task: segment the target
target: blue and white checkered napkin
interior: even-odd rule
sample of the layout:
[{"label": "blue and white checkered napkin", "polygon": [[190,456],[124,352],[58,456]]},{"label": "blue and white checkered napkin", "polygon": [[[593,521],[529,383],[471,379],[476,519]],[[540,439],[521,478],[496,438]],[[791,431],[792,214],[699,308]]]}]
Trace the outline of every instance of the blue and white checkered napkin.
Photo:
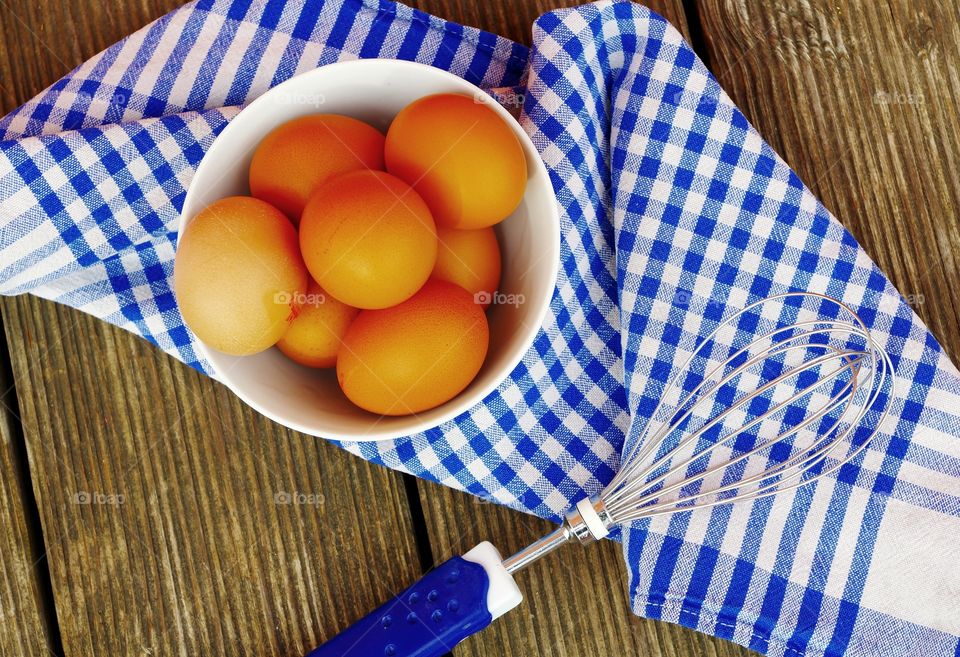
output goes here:
[{"label": "blue and white checkered napkin", "polygon": [[893,358],[896,373],[890,418],[861,460],[814,487],[756,502],[653,519],[624,530],[623,543],[635,613],[685,624],[773,655],[960,655],[960,577],[956,547],[960,529],[960,377],[926,329],[852,238],[748,124],[673,27],[638,4],[604,2],[546,14],[534,25],[532,49],[389,2],[339,0],[305,2],[217,0],[186,5],[104,51],[0,122],[1,291],[7,294],[28,292],[79,308],[146,337],[174,356],[206,371],[177,310],[170,288],[177,217],[194,170],[212,140],[244,103],[300,71],[343,59],[373,57],[412,59],[446,69],[488,88],[525,85],[522,123],[547,162],[562,210],[562,266],[551,313],[525,360],[495,394],[458,420],[422,435],[381,443],[344,446],[365,458],[553,519],[578,499],[601,488],[615,472],[626,433],[644,417],[673,368],[728,308],[791,288],[825,292],[855,307]]}]

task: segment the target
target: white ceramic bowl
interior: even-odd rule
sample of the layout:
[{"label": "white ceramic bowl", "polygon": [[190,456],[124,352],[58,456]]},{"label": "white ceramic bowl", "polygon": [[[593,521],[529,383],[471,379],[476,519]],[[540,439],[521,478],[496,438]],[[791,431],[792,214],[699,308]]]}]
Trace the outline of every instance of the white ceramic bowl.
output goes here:
[{"label": "white ceramic bowl", "polygon": [[510,114],[474,85],[439,69],[406,61],[370,59],[336,63],[296,76],[265,93],[240,112],[215,141],[197,169],[184,202],[180,232],[197,213],[212,202],[231,195],[249,194],[247,172],[253,150],[263,137],[280,124],[303,115],[322,112],[348,115],[367,122],[384,132],[398,111],[418,98],[437,93],[457,93],[469,95],[493,108],[513,128],[526,154],[529,175],[524,199],[516,211],[496,227],[502,252],[502,278],[499,293],[515,303],[492,304],[489,312],[490,344],[487,359],[475,380],[459,396],[436,408],[412,416],[384,417],[368,413],[351,404],[339,390],[334,370],[314,370],[297,365],[274,348],[253,356],[229,356],[201,343],[201,353],[216,369],[217,377],[251,407],[283,425],[311,435],[347,440],[377,440],[413,434],[436,426],[468,410],[497,387],[521,359],[538,332],[554,291],[559,263],[559,219],[557,203],[548,175],[530,139]]}]

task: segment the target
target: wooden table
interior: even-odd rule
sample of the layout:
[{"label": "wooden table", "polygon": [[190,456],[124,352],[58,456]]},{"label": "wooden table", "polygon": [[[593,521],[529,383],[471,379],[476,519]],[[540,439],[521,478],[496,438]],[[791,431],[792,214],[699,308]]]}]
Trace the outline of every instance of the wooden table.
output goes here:
[{"label": "wooden table", "polygon": [[[507,551],[521,546],[547,529],[547,524],[366,463],[326,443],[285,430],[248,410],[224,388],[151,348],[142,340],[75,311],[26,296],[0,301],[5,339],[0,356],[0,389],[4,390],[0,429],[0,655],[301,655],[435,563],[487,537]],[[837,1],[658,0],[651,5],[679,26],[753,123],[856,236],[912,303],[953,357],[960,356],[960,238],[958,165],[960,161],[959,3],[936,0]],[[631,616],[619,550],[608,544],[538,565],[521,577],[528,604],[456,649],[455,655],[648,656],[747,655],[747,650],[676,627]],[[0,109],[8,112],[96,52],[176,6],[178,0],[133,0],[129,2],[0,0]],[[425,0],[414,3],[424,10],[529,43],[531,21],[560,2],[545,0]],[[316,504],[277,505],[280,493],[315,495]]]}]

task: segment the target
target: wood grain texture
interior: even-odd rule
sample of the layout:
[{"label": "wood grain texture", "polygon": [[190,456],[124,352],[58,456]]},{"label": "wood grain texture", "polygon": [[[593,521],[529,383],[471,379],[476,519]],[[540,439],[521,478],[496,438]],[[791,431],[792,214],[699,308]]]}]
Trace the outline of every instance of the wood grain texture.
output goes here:
[{"label": "wood grain texture", "polygon": [[[41,517],[62,640],[66,655],[173,655],[220,654],[300,655],[420,574],[406,496],[399,475],[348,456],[328,443],[289,432],[251,411],[222,386],[161,354],[138,338],[70,309],[20,296],[3,303],[35,493]],[[375,508],[357,501],[375,501]]]},{"label": "wood grain texture", "polygon": [[[604,655],[674,657],[686,656],[729,657],[754,654],[734,644],[677,626],[638,618],[631,613],[626,587],[626,572],[618,546],[607,542],[586,549],[571,548],[519,575],[518,581],[526,596],[523,606],[498,620],[491,628],[459,645],[454,653],[459,657],[475,657],[499,655],[539,655],[554,657],[590,657]],[[499,507],[480,503],[467,495],[437,485],[421,484],[422,500],[436,562],[466,551],[481,540],[491,540],[507,555],[547,533],[551,524]],[[561,4],[553,2],[507,3],[433,0],[411,3],[420,8],[453,20],[488,30],[530,44],[530,23],[540,14]],[[668,1],[645,3],[689,36],[681,3]]]},{"label": "wood grain texture", "polygon": [[910,302],[955,361],[960,359],[960,213],[960,180],[955,173],[960,162],[960,36],[960,3],[910,0],[837,2],[825,0],[789,0],[772,4],[763,0],[706,0],[698,4],[711,66],[719,81],[760,132],[855,236]]},{"label": "wood grain texture", "polygon": [[53,609],[49,608],[50,600],[45,600],[42,590],[46,564],[42,556],[42,539],[35,530],[28,470],[25,463],[25,454],[15,390],[10,372],[5,366],[0,372],[0,553],[3,562],[0,571],[0,629],[0,656],[24,655],[31,657],[50,654],[46,650],[56,648],[49,621]]}]

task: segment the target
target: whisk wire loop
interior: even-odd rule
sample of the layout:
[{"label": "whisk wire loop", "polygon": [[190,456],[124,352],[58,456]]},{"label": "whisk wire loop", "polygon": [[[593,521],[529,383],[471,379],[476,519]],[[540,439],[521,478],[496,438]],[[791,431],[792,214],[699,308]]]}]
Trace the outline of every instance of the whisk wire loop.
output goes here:
[{"label": "whisk wire loop", "polygon": [[[740,409],[754,399],[785,381],[830,360],[837,358],[837,354],[826,354],[784,373],[760,387],[754,392],[733,403],[695,432],[689,434],[680,441],[675,450],[682,450],[687,444],[696,442],[706,431],[724,421],[727,416]],[[741,374],[750,365],[760,361],[761,357],[755,357],[713,385],[686,410],[679,417],[675,416],[670,426],[679,426],[692,415],[695,409],[715,391]],[[774,408],[767,411],[768,416],[797,401],[816,389],[824,385],[844,371],[855,368],[862,356],[858,355],[857,360],[850,360],[823,378],[796,393],[788,400],[778,403]],[[742,433],[763,421],[764,416],[755,418],[739,429],[736,433],[714,443],[703,451],[711,451],[728,440],[730,436]],[[629,492],[630,488],[623,485],[604,498],[608,509],[614,508],[615,502]],[[653,463],[645,467],[644,472],[652,473],[673,456],[668,452]],[[642,466],[642,460],[631,463],[632,468],[626,481],[642,479],[642,472],[638,478],[633,470]],[[698,392],[703,382],[680,404],[681,408]],[[650,444],[654,444],[666,433],[665,426],[654,438]],[[807,349],[803,346],[794,345],[780,350],[784,352],[794,349]],[[778,440],[798,432],[792,431],[778,436]],[[728,466],[750,455],[750,453],[740,456]],[[646,488],[658,482],[646,481]],[[702,452],[694,455],[699,456]]]},{"label": "whisk wire loop", "polygon": [[[844,402],[850,403],[846,392],[856,386],[852,379],[840,392],[831,397],[831,403],[823,407],[797,425],[779,434],[767,444],[763,444],[687,479],[653,491],[639,498],[630,501],[630,506],[639,509],[658,497],[703,480],[714,474],[744,461],[773,444],[789,438],[813,423]],[[767,479],[795,464],[788,461],[777,465],[776,469],[720,487],[710,493],[716,495],[732,490],[761,479]],[[694,455],[698,457],[709,453],[762,422],[763,417],[757,417]],[[711,426],[722,421],[725,414],[746,403],[750,399],[742,399],[695,432],[686,437],[684,441],[695,441]],[[649,490],[679,471],[683,467],[682,463],[651,479],[640,474],[643,481],[642,490]],[[778,404],[769,412],[774,412],[804,397],[815,388],[823,385],[829,380],[821,379],[814,384],[796,393],[789,399]],[[612,516],[619,518],[616,502],[620,497],[605,498],[606,507]],[[667,454],[644,471],[653,474],[663,462],[669,462],[671,455]],[[677,506],[697,498],[698,493],[676,501]],[[849,363],[834,370],[831,376],[855,366]],[[631,492],[626,487],[616,492],[622,495]]]},{"label": "whisk wire loop", "polygon": [[[830,474],[862,452],[868,439],[847,445],[860,422],[874,406],[892,369],[888,355],[876,345],[861,319],[846,304],[816,293],[792,292],[755,302],[724,320],[684,359],[664,388],[657,405],[626,453],[620,470],[600,496],[606,516],[615,524],[680,510],[712,506],[786,491]],[[689,392],[684,392],[679,382],[691,374],[690,366],[696,359],[708,360],[722,330],[733,328],[744,315],[755,312],[760,318],[764,305],[796,297],[798,315],[805,299],[833,305],[846,318],[818,317],[769,328],[742,347],[732,346],[725,359],[710,368]],[[765,424],[799,409],[800,418],[769,437],[756,436],[748,448],[737,448],[738,442]],[[777,372],[750,392],[721,402],[719,392],[734,388],[756,370]],[[733,431],[722,432],[725,423],[737,413],[743,414],[760,399],[765,410],[745,420]],[[760,471],[727,481],[726,475],[765,455],[767,459]],[[710,463],[725,447],[732,456],[716,465]],[[815,438],[804,446],[795,440],[802,433],[815,433]],[[778,401],[775,396],[795,380],[792,394]],[[688,428],[697,416],[714,412],[695,429]],[[663,413],[672,396],[681,397],[668,414]],[[704,483],[717,478],[720,484],[703,491]],[[787,457],[773,458],[774,450],[779,448]],[[800,364],[788,364],[790,358],[800,355]],[[812,383],[803,384],[804,377],[813,378]],[[720,436],[705,438],[713,430]],[[840,364],[824,372],[834,362]]]},{"label": "whisk wire loop", "polygon": [[[760,498],[795,489],[829,476],[863,453],[887,415],[889,398],[880,399],[892,381],[892,364],[888,355],[874,340],[863,321],[848,305],[817,292],[788,292],[754,302],[721,321],[681,362],[663,387],[653,410],[629,437],[619,471],[600,494],[577,504],[562,527],[503,562],[511,574],[572,539],[587,542],[601,538],[616,525],[687,511]],[[804,304],[819,304],[817,311]],[[869,413],[871,426],[864,426]],[[792,322],[782,319],[792,313]]]}]

